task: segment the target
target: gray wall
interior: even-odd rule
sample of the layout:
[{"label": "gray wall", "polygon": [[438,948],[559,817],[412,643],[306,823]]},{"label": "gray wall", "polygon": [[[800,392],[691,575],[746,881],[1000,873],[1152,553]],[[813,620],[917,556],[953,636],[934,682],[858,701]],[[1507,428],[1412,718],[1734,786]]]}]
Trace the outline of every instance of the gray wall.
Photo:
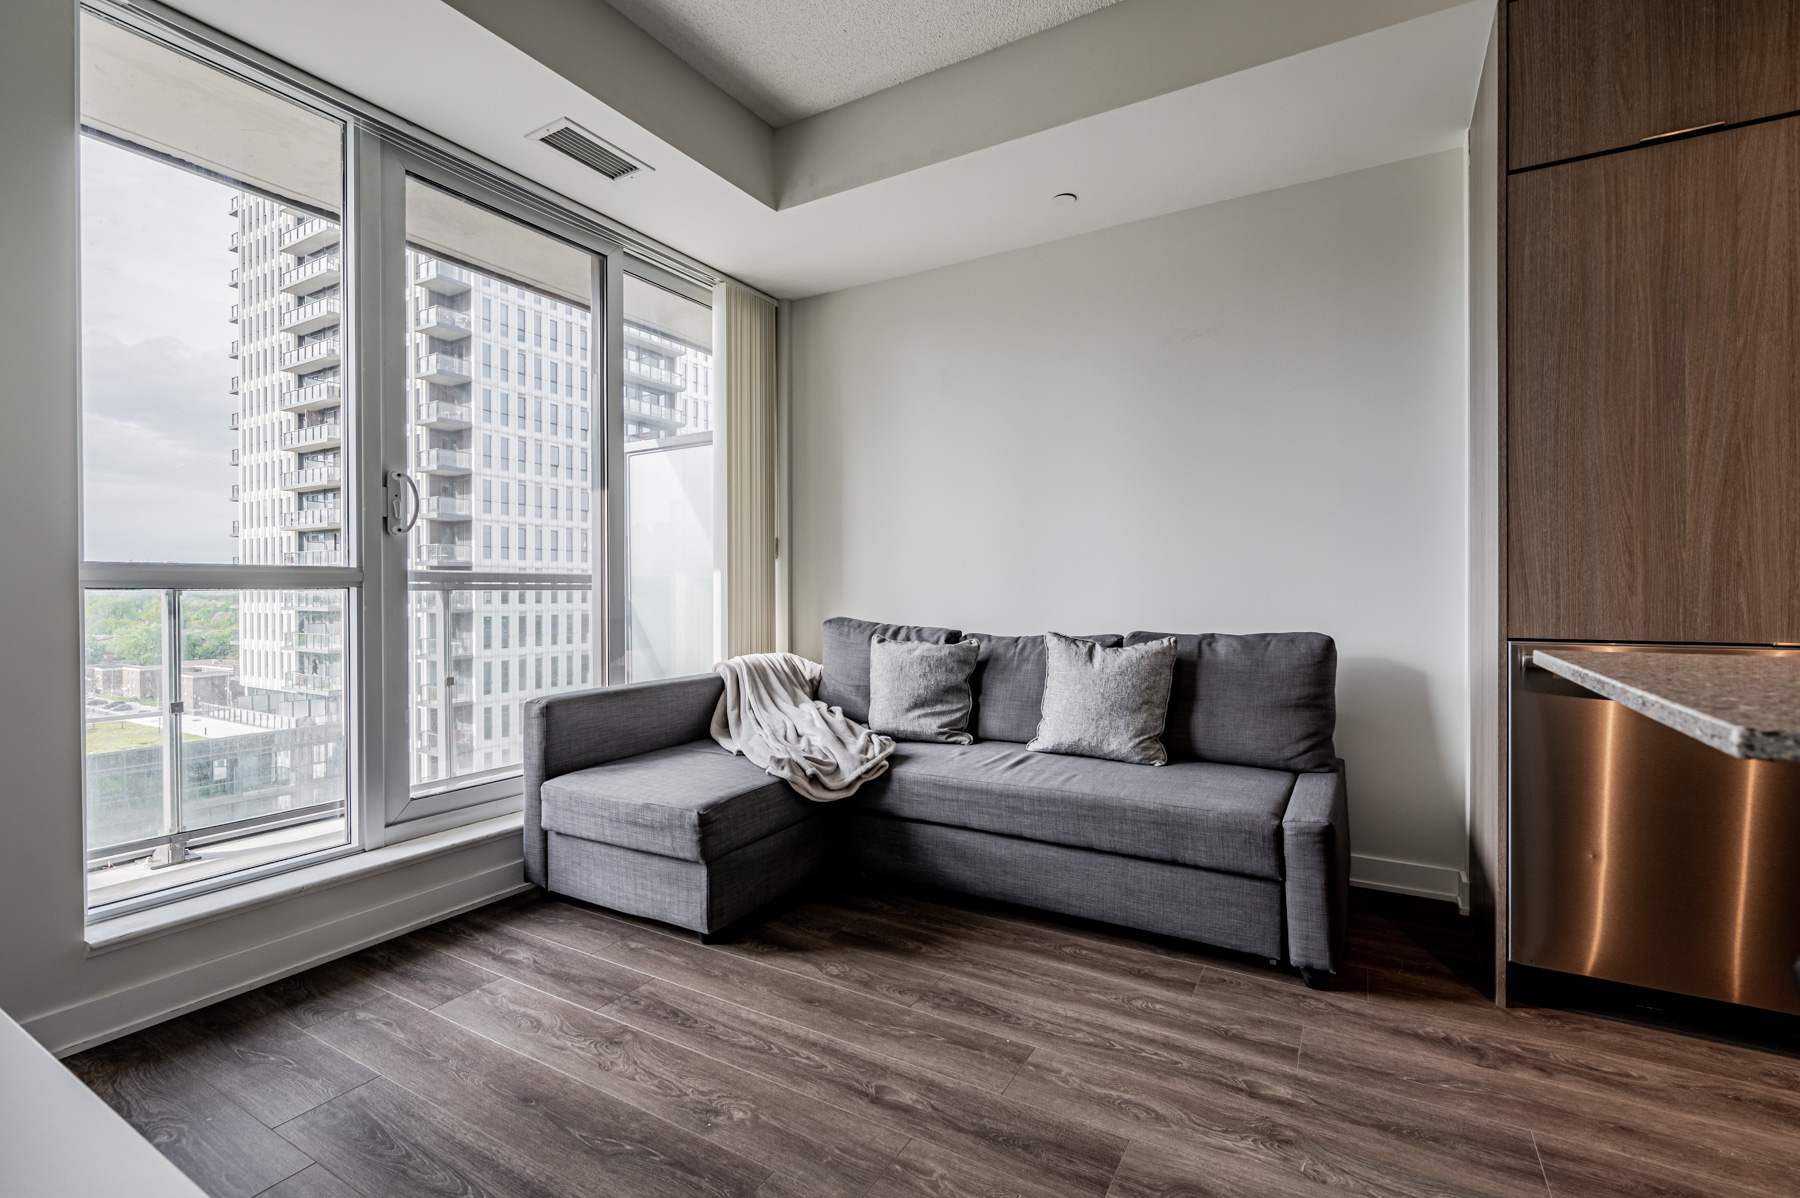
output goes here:
[{"label": "gray wall", "polygon": [[75,5],[67,0],[8,0],[0,46],[0,225],[0,410],[6,419],[0,454],[0,610],[6,618],[0,637],[0,764],[0,1006],[53,1050],[87,1043],[336,955],[505,892],[521,883],[518,840],[484,844],[89,957],[83,926],[81,708],[77,570],[77,300],[78,210]]},{"label": "gray wall", "polygon": [[1449,151],[816,298],[795,304],[792,442],[792,607],[796,650],[817,656],[820,620],[837,613],[998,633],[1319,629],[1336,637],[1341,657],[1339,749],[1349,762],[1358,876],[1365,882],[1452,896],[1465,860],[1468,706],[1465,641],[1468,483],[1464,152]]}]

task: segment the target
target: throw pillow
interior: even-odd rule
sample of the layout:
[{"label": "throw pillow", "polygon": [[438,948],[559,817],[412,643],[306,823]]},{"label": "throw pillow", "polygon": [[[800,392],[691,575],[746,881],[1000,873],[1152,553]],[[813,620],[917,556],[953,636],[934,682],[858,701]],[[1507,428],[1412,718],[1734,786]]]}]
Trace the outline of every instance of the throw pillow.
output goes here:
[{"label": "throw pillow", "polygon": [[[1172,760],[1199,760],[1297,772],[1333,770],[1337,759],[1334,746],[1336,653],[1332,637],[1316,633],[1176,635],[1177,657],[1171,698],[1163,740]],[[1169,634],[1133,631],[1126,639],[1127,646],[1166,638]]]},{"label": "throw pillow", "polygon": [[[1028,742],[1034,736],[1042,713],[1041,708],[1046,676],[1044,636],[996,636],[980,633],[967,633],[967,638],[980,642],[981,650],[971,685],[975,703],[969,729],[982,741]],[[1074,637],[1108,647],[1118,647],[1124,640],[1118,633]]]},{"label": "throw pillow", "polygon": [[1166,765],[1168,756],[1160,739],[1167,715],[1177,644],[1173,637],[1129,647],[1109,648],[1052,633],[1045,634],[1046,680],[1038,731],[1027,747],[1031,751],[1061,753],[1150,765]]},{"label": "throw pillow", "polygon": [[939,644],[954,643],[961,639],[961,631],[936,627],[883,624],[843,617],[834,617],[824,621],[822,631],[822,677],[815,697],[829,706],[838,706],[849,719],[866,724],[869,713],[869,651],[871,636],[878,634],[897,641],[918,641]]},{"label": "throw pillow", "polygon": [[972,708],[971,679],[981,646],[975,640],[949,644],[894,640],[876,633],[869,640],[870,668],[868,726],[875,732],[897,739],[967,745],[974,739],[967,730]]}]

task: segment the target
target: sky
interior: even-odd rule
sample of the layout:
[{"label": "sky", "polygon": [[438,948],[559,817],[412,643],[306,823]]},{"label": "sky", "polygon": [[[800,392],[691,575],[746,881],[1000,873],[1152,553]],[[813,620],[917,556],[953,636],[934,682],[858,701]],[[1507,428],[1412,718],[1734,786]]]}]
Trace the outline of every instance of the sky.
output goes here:
[{"label": "sky", "polygon": [[236,367],[226,354],[236,329],[227,318],[238,293],[227,284],[235,259],[227,244],[238,223],[227,211],[233,188],[93,138],[82,138],[82,367],[84,556],[87,560],[228,563],[237,551],[228,527],[237,514],[228,494],[238,475],[229,458],[236,439],[229,422],[237,402],[228,389]]}]

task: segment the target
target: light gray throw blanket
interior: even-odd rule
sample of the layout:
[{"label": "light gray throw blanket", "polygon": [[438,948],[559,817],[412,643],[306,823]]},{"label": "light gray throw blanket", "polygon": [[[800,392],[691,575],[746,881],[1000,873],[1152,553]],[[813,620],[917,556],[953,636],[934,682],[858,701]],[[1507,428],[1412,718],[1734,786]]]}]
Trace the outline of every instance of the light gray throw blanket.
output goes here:
[{"label": "light gray throw blanket", "polygon": [[885,773],[896,742],[845,717],[842,711],[813,698],[822,674],[821,665],[791,653],[740,655],[716,666],[726,685],[711,722],[711,736],[728,751],[743,755],[770,774],[786,780],[800,795],[815,801],[830,801],[853,795],[862,784]]}]

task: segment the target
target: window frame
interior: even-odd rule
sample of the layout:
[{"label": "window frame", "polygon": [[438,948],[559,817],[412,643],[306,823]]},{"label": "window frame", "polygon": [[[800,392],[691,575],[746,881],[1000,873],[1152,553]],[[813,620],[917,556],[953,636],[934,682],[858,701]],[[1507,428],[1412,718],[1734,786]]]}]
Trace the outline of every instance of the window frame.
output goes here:
[{"label": "window frame", "polygon": [[[403,317],[408,286],[405,256],[405,182],[408,175],[584,250],[595,261],[590,317],[583,327],[599,416],[575,443],[593,458],[594,527],[605,550],[588,563],[592,592],[583,620],[592,619],[593,686],[624,682],[626,570],[623,486],[623,281],[625,273],[665,272],[702,292],[720,277],[698,263],[530,180],[522,178],[171,10],[126,8],[107,0],[83,0],[80,10],[336,122],[343,126],[342,315],[348,441],[343,452],[344,566],[80,562],[76,603],[87,589],[345,589],[347,843],[93,908],[83,908],[89,926],[521,810],[523,803],[522,767],[414,793],[411,778],[407,538],[388,534],[385,507],[391,473],[412,468],[407,428],[407,360],[413,341]],[[479,590],[499,574],[443,571],[443,590]],[[518,308],[518,342],[524,342],[524,308]],[[566,585],[575,574],[540,576]]]}]

